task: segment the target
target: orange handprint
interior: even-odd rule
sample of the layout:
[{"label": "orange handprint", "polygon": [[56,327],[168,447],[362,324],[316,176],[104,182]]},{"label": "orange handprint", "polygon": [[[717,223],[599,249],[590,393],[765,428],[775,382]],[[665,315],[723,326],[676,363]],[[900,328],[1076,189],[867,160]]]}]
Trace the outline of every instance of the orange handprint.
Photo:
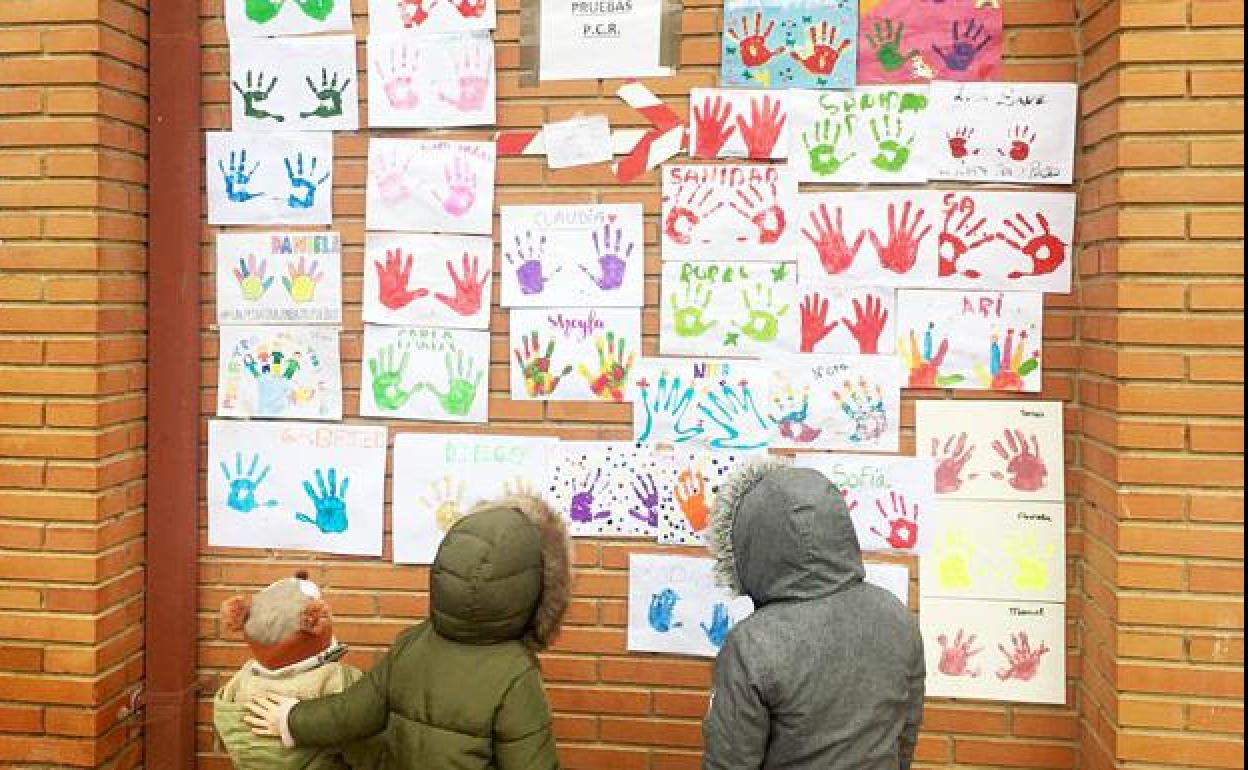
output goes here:
[{"label": "orange handprint", "polygon": [[696,533],[706,530],[710,514],[706,498],[706,480],[702,473],[696,469],[688,468],[680,472],[674,492],[675,500],[691,529]]}]

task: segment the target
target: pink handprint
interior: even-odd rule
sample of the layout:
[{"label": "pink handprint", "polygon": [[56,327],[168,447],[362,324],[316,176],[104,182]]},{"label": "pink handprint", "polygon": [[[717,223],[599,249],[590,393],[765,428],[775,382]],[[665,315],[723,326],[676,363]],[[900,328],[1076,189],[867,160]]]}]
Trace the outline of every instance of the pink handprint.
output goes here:
[{"label": "pink handprint", "polygon": [[466,19],[477,18],[483,17],[487,9],[487,0],[453,0],[452,4],[460,15]]},{"label": "pink handprint", "polygon": [[1000,440],[994,440],[992,446],[997,455],[1006,463],[1005,473],[998,471],[991,473],[993,478],[1000,480],[1009,475],[1008,484],[1019,491],[1035,492],[1045,487],[1048,470],[1041,456],[1037,437],[1033,433],[1029,442],[1023,431],[1018,429],[1006,429],[1004,433],[1005,443]]},{"label": "pink handprint", "polygon": [[1026,631],[1011,635],[1013,650],[1007,650],[1002,643],[997,646],[1009,664],[996,672],[997,677],[1003,681],[1013,679],[1026,682],[1032,680],[1037,674],[1041,658],[1050,650],[1042,640],[1038,648],[1032,649]]},{"label": "pink handprint", "polygon": [[[926,211],[924,209],[915,207],[912,201],[906,200],[903,205],[898,219],[895,203],[889,203],[887,211],[888,232],[886,242],[882,242],[874,230],[868,231],[872,243],[877,252],[881,266],[895,273],[906,275],[914,267],[922,241],[932,229],[929,224],[920,231]],[[910,219],[913,210],[914,218]]]},{"label": "pink handprint", "polygon": [[487,99],[490,81],[490,73],[493,67],[492,55],[488,52],[488,48],[480,46],[471,46],[465,52],[462,60],[455,63],[457,91],[454,95],[443,92],[439,92],[439,99],[462,113],[473,113],[481,110]]},{"label": "pink handprint", "polygon": [[891,512],[887,511],[879,498],[876,499],[876,508],[888,527],[888,532],[882,532],[873,525],[869,530],[880,537],[892,548],[900,550],[910,550],[916,546],[919,532],[917,521],[919,514],[919,509],[917,503],[908,508],[904,496],[894,491],[890,493],[891,503]]},{"label": "pink handprint", "polygon": [[419,58],[419,49],[410,49],[405,44],[390,49],[389,64],[380,59],[374,63],[381,78],[386,99],[392,108],[403,110],[415,109],[419,105],[420,97],[417,82],[417,66]]},{"label": "pink handprint", "polygon": [[[961,474],[976,448],[973,444],[968,447],[968,434],[962,431],[960,434],[948,436],[942,448],[939,438],[933,437],[931,445],[931,456],[937,459],[935,474],[935,493],[946,494],[958,491],[963,483]],[[968,476],[968,480],[975,478],[975,474]]]},{"label": "pink handprint", "polygon": [[457,155],[452,162],[444,168],[444,176],[447,186],[446,194],[434,193],[435,197],[447,214],[457,218],[465,216],[472,208],[476,200],[476,187],[478,178],[463,155]]},{"label": "pink handprint", "polygon": [[379,155],[371,171],[374,180],[375,180],[382,204],[387,207],[396,207],[407,201],[414,192],[408,183],[407,173],[411,162],[411,157],[404,158],[401,164],[395,154]]},{"label": "pink handprint", "polygon": [[971,669],[970,664],[970,659],[981,652],[982,648],[972,648],[977,637],[974,633],[964,637],[964,631],[960,628],[956,633],[951,645],[945,633],[938,635],[937,641],[941,648],[941,653],[938,670],[947,676],[977,678],[982,671],[978,667]]}]

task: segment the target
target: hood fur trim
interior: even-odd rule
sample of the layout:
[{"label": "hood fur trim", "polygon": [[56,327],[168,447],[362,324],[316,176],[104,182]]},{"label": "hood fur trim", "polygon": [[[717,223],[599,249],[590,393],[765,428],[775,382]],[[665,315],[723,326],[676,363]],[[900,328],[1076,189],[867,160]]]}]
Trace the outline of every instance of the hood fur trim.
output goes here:
[{"label": "hood fur trim", "polygon": [[539,537],[543,571],[542,592],[523,640],[534,652],[546,649],[558,633],[569,605],[571,576],[570,557],[570,544],[564,519],[543,499],[528,495],[514,495],[482,503],[474,509],[507,507],[521,512],[536,527]]},{"label": "hood fur trim", "polygon": [[719,584],[738,596],[744,593],[736,563],[733,542],[733,528],[742,498],[763,478],[772,471],[789,467],[790,463],[784,458],[769,456],[742,465],[721,483],[717,491],[712,511],[708,539],[708,544],[715,559],[714,573]]}]

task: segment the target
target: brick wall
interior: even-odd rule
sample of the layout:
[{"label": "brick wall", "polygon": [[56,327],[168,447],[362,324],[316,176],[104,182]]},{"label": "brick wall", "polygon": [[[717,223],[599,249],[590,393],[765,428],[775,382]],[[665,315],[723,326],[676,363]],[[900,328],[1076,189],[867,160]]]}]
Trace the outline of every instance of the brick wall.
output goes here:
[{"label": "brick wall", "polygon": [[1083,665],[1080,684],[1084,764],[1088,769],[1172,765],[1214,768],[1243,767],[1243,142],[1243,3],[1220,0],[1159,0],[1129,3],[1089,3],[1082,31],[1083,137],[1082,256],[1079,266],[1080,333],[1083,355],[1077,383],[1082,416],[1080,490]]},{"label": "brick wall", "polygon": [[138,761],[137,735],[118,719],[129,689],[141,680],[144,432],[146,17],[144,1],[42,0],[36,3],[0,2],[0,767],[133,767]]}]

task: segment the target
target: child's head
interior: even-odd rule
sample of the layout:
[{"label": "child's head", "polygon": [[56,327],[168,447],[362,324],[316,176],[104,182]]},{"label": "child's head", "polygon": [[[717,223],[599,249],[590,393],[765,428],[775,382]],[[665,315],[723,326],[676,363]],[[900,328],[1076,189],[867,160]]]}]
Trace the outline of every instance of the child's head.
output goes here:
[{"label": "child's head", "polygon": [[440,635],[465,644],[489,644],[520,639],[536,650],[546,647],[557,632],[567,607],[570,576],[567,536],[563,521],[542,499],[526,496],[517,496],[481,503],[448,531],[437,553],[431,574],[431,620]]},{"label": "child's head", "polygon": [[222,606],[223,625],[228,630],[242,633],[255,659],[267,669],[276,670],[324,652],[333,645],[332,622],[328,606],[322,599],[320,589],[307,578],[307,573],[300,571],[295,577],[282,579],[266,587],[252,597],[237,596],[226,600]]}]

